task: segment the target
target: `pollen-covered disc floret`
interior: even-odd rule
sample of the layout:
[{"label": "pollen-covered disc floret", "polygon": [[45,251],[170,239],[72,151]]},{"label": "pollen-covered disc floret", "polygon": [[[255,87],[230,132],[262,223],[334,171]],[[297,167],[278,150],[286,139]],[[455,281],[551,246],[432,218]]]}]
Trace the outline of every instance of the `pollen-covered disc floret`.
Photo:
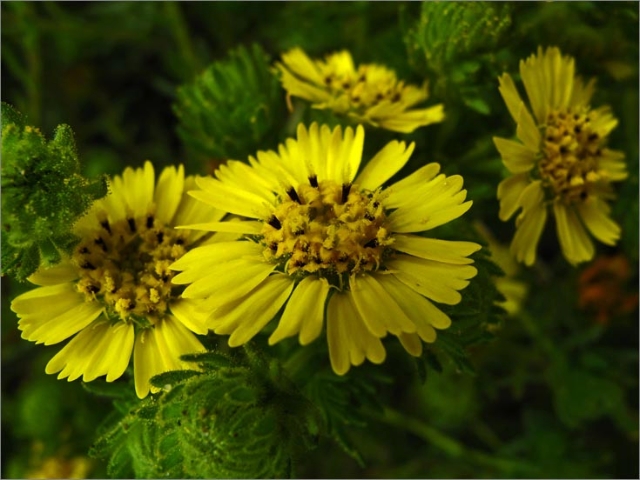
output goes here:
[{"label": "pollen-covered disc floret", "polygon": [[236,347],[250,340],[281,310],[280,322],[269,338],[269,345],[295,335],[304,346],[320,336],[325,326],[332,368],[340,376],[366,359],[379,364],[387,356],[381,338],[393,334],[411,355],[421,355],[423,342],[435,342],[437,329],[449,328],[451,319],[431,302],[457,304],[461,299],[460,292],[477,273],[469,256],[481,247],[475,243],[437,240],[419,234],[459,217],[470,208],[461,177],[439,174],[439,165],[431,162],[386,189],[382,186],[406,164],[415,146],[392,140],[360,170],[365,130],[313,125],[298,125],[297,139],[289,139],[275,151],[260,152],[248,162],[230,161],[215,172],[215,178],[198,179],[199,189],[189,193],[198,200],[234,215],[231,221],[187,225],[195,230],[242,233],[242,239],[190,250],[170,267],[181,272],[173,278],[174,283],[187,284],[182,297],[202,300],[202,309],[209,312],[208,327],[218,334],[229,335],[229,346]]},{"label": "pollen-covered disc floret", "polygon": [[563,256],[574,265],[592,259],[596,250],[586,230],[599,241],[608,245],[615,245],[620,236],[620,228],[610,217],[610,208],[606,203],[614,197],[611,183],[625,179],[627,175],[624,153],[606,148],[607,138],[618,122],[607,107],[591,108],[590,101],[594,91],[594,80],[586,84],[575,74],[574,58],[561,55],[559,48],[551,47],[544,50],[540,47],[537,53],[520,62],[520,72],[530,103],[530,109],[525,106],[511,77],[505,73],[499,78],[501,94],[512,117],[517,124],[517,136],[520,142],[496,137],[494,141],[505,165],[512,175],[499,184],[497,195],[500,202],[500,219],[506,221],[522,208],[516,219],[516,232],[511,245],[511,251],[518,261],[531,265],[535,262],[537,246],[549,213],[553,214]]},{"label": "pollen-covered disc floret", "polygon": [[20,319],[18,326],[24,339],[50,345],[71,339],[46,365],[46,372],[71,381],[81,377],[86,383],[106,374],[106,381],[112,381],[123,375],[133,355],[135,390],[140,399],[156,389],[150,385],[150,378],[165,371],[195,368],[192,364],[181,361],[179,356],[205,350],[195,334],[206,334],[207,330],[197,301],[181,298],[181,287],[173,283],[174,271],[168,267],[183,256],[191,246],[217,242],[217,237],[205,233],[174,229],[175,224],[222,218],[224,213],[198,203],[184,192],[195,185],[194,177],[185,178],[182,166],[164,168],[156,183],[153,165],[147,161],[142,169],[126,168],[122,176],[115,176],[110,183],[110,194],[93,204],[89,212],[74,225],[74,233],[81,239],[71,255],[53,267],[41,269],[28,279],[38,287],[17,297],[10,306]]},{"label": "pollen-covered disc floret", "polygon": [[318,182],[312,178],[310,183],[291,187],[262,230],[262,242],[265,246],[264,255],[268,260],[282,263],[284,271],[290,275],[314,273],[328,277],[345,273],[353,274],[378,269],[392,241],[386,215],[377,192],[363,191],[357,185],[339,184],[330,180]]},{"label": "pollen-covered disc floret", "polygon": [[101,228],[94,237],[82,241],[75,249],[73,260],[79,267],[80,277],[77,283],[78,291],[84,293],[88,302],[97,299],[105,304],[107,316],[125,321],[142,321],[145,326],[150,322],[154,323],[163,317],[168,309],[169,301],[178,299],[178,294],[171,282],[174,272],[168,267],[186,252],[187,234],[165,225],[154,217],[153,213],[143,217],[123,219],[112,224],[105,218],[101,223]]},{"label": "pollen-covered disc floret", "polygon": [[598,170],[598,164],[603,152],[603,140],[600,136],[592,127],[588,108],[568,108],[558,111],[552,111],[548,114],[545,128],[542,133],[544,139],[543,156],[539,162],[538,168],[544,186],[549,188],[551,196],[560,197],[567,203],[584,200],[588,197],[590,191],[594,190],[602,177]]}]

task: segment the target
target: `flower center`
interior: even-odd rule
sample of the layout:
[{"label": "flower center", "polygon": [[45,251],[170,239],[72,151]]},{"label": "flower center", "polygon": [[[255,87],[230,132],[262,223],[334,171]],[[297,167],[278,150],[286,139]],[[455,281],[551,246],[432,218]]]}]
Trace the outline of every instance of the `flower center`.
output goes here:
[{"label": "flower center", "polygon": [[353,108],[366,108],[377,104],[385,99],[393,102],[397,102],[401,100],[403,90],[403,86],[402,82],[398,83],[394,74],[387,71],[382,75],[378,70],[375,81],[370,79],[371,75],[367,66],[360,66],[356,77],[347,73],[337,73],[333,68],[328,70],[324,77],[326,86],[330,89],[333,94],[338,96],[344,94],[348,104]]},{"label": "flower center", "polygon": [[168,267],[186,252],[186,240],[184,234],[160,223],[152,214],[145,217],[129,218],[110,225],[106,217],[101,223],[101,228],[93,238],[83,241],[76,247],[73,258],[80,270],[80,278],[77,285],[78,290],[90,300],[98,299],[107,306],[107,314],[112,317],[118,317],[124,321],[134,320],[142,325],[147,325],[144,319],[153,321],[161,318],[168,308],[168,303],[173,297],[171,279],[175,273]]},{"label": "flower center", "polygon": [[574,111],[570,108],[563,111],[555,111],[548,114],[546,130],[544,134],[544,157],[539,164],[539,169],[541,177],[546,186],[550,188],[556,196],[560,196],[568,203],[585,200],[593,187],[601,178],[597,171],[598,158],[602,155],[601,144],[603,140],[592,128],[588,109],[582,109]]},{"label": "flower center", "polygon": [[386,215],[379,199],[379,193],[359,189],[357,185],[341,185],[331,180],[319,182],[312,176],[309,185],[303,184],[295,188],[291,187],[287,192],[289,198],[283,198],[263,227],[261,243],[265,246],[264,255],[268,260],[282,264],[283,271],[291,275],[313,273],[329,277],[346,273],[350,274],[378,269],[393,240],[386,225]]}]

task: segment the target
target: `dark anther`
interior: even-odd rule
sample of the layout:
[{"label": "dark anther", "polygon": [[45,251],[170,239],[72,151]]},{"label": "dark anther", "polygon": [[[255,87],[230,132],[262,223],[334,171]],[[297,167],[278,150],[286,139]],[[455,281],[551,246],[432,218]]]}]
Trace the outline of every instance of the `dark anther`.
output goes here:
[{"label": "dark anther", "polygon": [[79,253],[82,254],[87,254],[89,253],[89,249],[87,247],[83,247],[79,249]]},{"label": "dark anther", "polygon": [[92,270],[96,270],[96,268],[94,265],[87,261],[88,262],[84,262],[81,266],[82,269]]},{"label": "dark anther", "polygon": [[127,309],[129,310],[133,310],[136,306],[136,302],[132,300],[131,300],[129,304]]},{"label": "dark anther", "polygon": [[274,215],[272,215],[269,219],[267,223],[277,230],[281,229],[282,226],[280,222],[276,216]]},{"label": "dark anther", "polygon": [[332,81],[332,80],[330,76],[326,76],[324,80],[326,85],[330,85]]},{"label": "dark anther", "polygon": [[364,218],[370,221],[372,221],[376,218],[373,215],[367,212],[366,212],[364,216]]},{"label": "dark anther", "polygon": [[579,116],[578,114],[574,114],[574,120],[577,120],[575,121],[579,120]]},{"label": "dark anther", "polygon": [[318,188],[318,183],[316,174],[309,177],[309,179],[310,185],[315,188]]},{"label": "dark anther", "polygon": [[593,133],[588,136],[588,140],[591,141],[597,140],[599,137],[597,133]]},{"label": "dark anther", "polygon": [[577,134],[581,133],[582,130],[580,126],[575,126],[574,128],[574,132]]},{"label": "dark anther", "polygon": [[400,93],[396,93],[392,98],[391,101],[393,102],[397,102],[399,101],[401,97]]},{"label": "dark anther", "polygon": [[153,226],[154,221],[154,217],[151,215],[150,214],[147,218],[146,223],[146,227],[148,228],[152,228]]},{"label": "dark anther", "polygon": [[300,204],[302,203],[299,198],[296,191],[293,187],[290,187],[287,191],[288,196],[294,201]]},{"label": "dark anther", "polygon": [[352,99],[353,102],[358,103],[360,101],[360,97],[358,96],[354,96]]},{"label": "dark anther", "polygon": [[291,233],[295,236],[299,236],[304,234],[305,233],[304,229],[300,228],[299,228],[294,231]]},{"label": "dark anther", "polygon": [[588,195],[586,191],[582,191],[580,194],[580,199],[584,201],[585,200],[586,200]]},{"label": "dark anther", "polygon": [[378,246],[378,243],[376,238],[370,240],[366,243],[364,245],[365,248],[374,248]]},{"label": "dark anther", "polygon": [[338,261],[343,262],[347,262],[349,260],[349,256],[345,253],[339,254]]},{"label": "dark anther", "polygon": [[567,153],[568,150],[566,146],[561,146],[560,149],[560,153]]},{"label": "dark anther", "polygon": [[90,293],[94,294],[99,292],[100,290],[100,288],[94,285],[90,285],[88,286],[87,287],[87,291]]},{"label": "dark anther", "polygon": [[306,253],[309,251],[310,247],[309,243],[303,243],[301,246],[301,250]]},{"label": "dark anther", "polygon": [[162,281],[165,282],[169,281],[170,279],[169,275],[165,274],[164,273],[161,277]]},{"label": "dark anther", "polygon": [[385,96],[381,93],[378,93],[375,98],[377,102],[378,101],[381,101],[384,97]]},{"label": "dark anther", "polygon": [[277,242],[271,242],[268,246],[269,249],[273,251],[276,251],[278,247],[278,246]]},{"label": "dark anther", "polygon": [[553,141],[553,137],[551,136],[547,136],[546,139],[547,141],[551,142]]},{"label": "dark anther", "polygon": [[128,218],[127,221],[129,226],[132,233],[135,233],[136,231],[136,227],[135,220],[131,218]]},{"label": "dark anther", "polygon": [[157,232],[156,237],[159,244],[161,244],[163,241],[164,237],[164,233],[162,231],[158,231],[160,232]]},{"label": "dark anther", "polygon": [[176,244],[179,245],[184,245],[185,241],[183,238],[179,238],[176,240]]},{"label": "dark anther", "polygon": [[109,220],[105,220],[101,222],[101,225],[109,234],[113,233],[111,231],[110,225],[108,221]]},{"label": "dark anther", "polygon": [[351,185],[352,184],[343,184],[342,189],[341,199],[341,203],[343,203],[347,201],[349,193],[350,193]]},{"label": "dark anther", "polygon": [[380,203],[377,201],[375,201],[372,206],[377,209],[379,207]]},{"label": "dark anther", "polygon": [[296,260],[293,262],[293,266],[296,267],[303,267],[306,263],[304,261],[300,260]]},{"label": "dark anther", "polygon": [[95,244],[100,246],[103,251],[103,252],[107,252],[107,246],[103,239],[100,237],[99,237],[93,241]]},{"label": "dark anther", "polygon": [[342,88],[345,89],[345,90],[350,88],[351,86],[349,82],[345,82],[342,84]]}]

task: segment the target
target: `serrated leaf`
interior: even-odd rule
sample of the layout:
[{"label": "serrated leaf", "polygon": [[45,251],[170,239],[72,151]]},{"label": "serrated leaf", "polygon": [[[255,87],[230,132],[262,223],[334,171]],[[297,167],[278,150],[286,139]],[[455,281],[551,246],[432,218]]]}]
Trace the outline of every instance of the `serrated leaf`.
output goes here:
[{"label": "serrated leaf", "polygon": [[193,370],[179,370],[175,371],[171,371],[162,373],[158,375],[153,376],[150,381],[151,385],[157,388],[163,388],[168,385],[172,385],[181,383],[195,376],[200,375],[200,372]]}]

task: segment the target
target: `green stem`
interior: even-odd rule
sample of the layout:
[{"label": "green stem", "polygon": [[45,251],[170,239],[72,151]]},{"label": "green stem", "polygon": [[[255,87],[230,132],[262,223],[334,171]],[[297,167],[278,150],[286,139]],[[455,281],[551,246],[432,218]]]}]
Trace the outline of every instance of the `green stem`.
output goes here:
[{"label": "green stem", "polygon": [[526,312],[520,312],[519,317],[524,328],[527,332],[550,358],[555,361],[559,361],[562,360],[562,354],[549,338],[541,332],[535,320]]},{"label": "green stem", "polygon": [[168,23],[183,58],[187,71],[183,76],[185,81],[191,80],[198,72],[199,68],[198,60],[194,51],[192,43],[189,35],[184,17],[177,2],[171,1],[164,3],[164,9]]},{"label": "green stem", "polygon": [[535,466],[517,461],[499,458],[468,447],[462,443],[420,420],[409,416],[390,408],[385,408],[383,414],[372,411],[365,412],[370,416],[389,425],[408,431],[420,437],[452,458],[465,458],[483,466],[492,468],[513,476],[517,471],[522,474],[535,476]]}]

